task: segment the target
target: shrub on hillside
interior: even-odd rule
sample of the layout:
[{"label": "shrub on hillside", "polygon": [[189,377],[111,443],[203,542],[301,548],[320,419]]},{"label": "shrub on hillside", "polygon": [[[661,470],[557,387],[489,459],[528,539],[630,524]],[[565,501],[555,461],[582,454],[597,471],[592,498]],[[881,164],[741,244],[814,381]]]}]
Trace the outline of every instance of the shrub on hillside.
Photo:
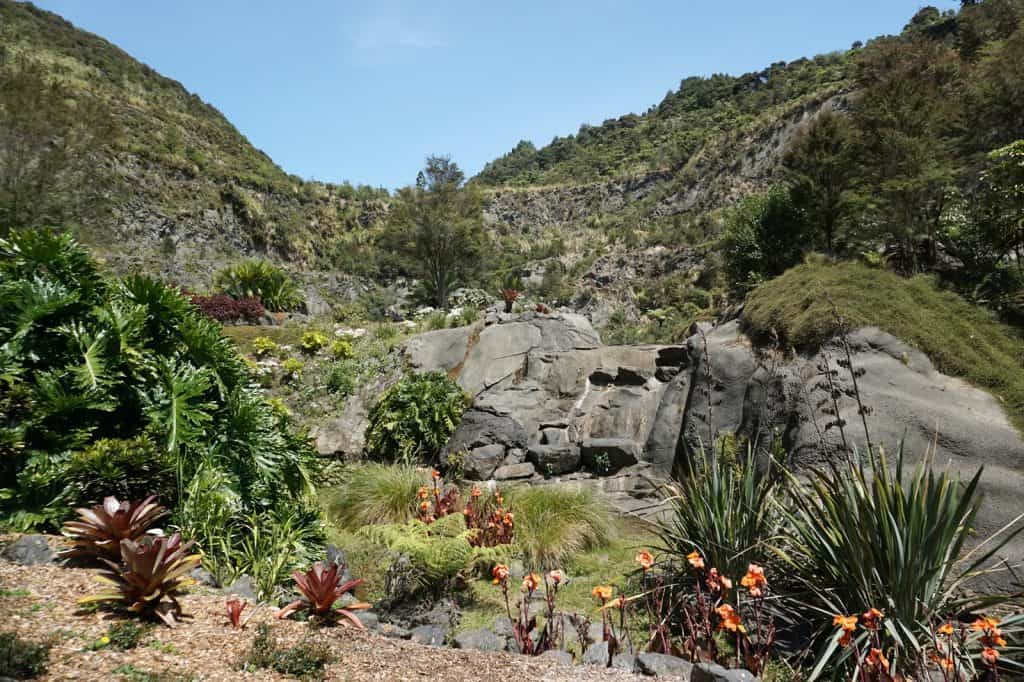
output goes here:
[{"label": "shrub on hillside", "polygon": [[264,260],[252,259],[234,265],[221,270],[214,279],[214,285],[233,298],[238,299],[257,297],[267,309],[275,312],[296,310],[301,306],[303,301],[301,292],[296,284],[283,269]]},{"label": "shrub on hillside", "polygon": [[155,446],[148,438],[140,436],[132,439],[100,439],[82,451],[72,454],[67,464],[66,475],[68,493],[67,502],[72,506],[94,505],[111,495],[123,500],[138,500],[154,494],[162,504],[173,505],[177,497],[177,485],[172,458]]},{"label": "shrub on hillside", "polygon": [[387,389],[370,412],[366,436],[366,453],[377,460],[409,463],[424,462],[430,464],[437,463],[439,453],[457,426],[469,402],[468,397],[456,383],[443,372],[407,373],[399,382]]},{"label": "shrub on hillside", "polygon": [[208,317],[223,323],[233,323],[241,321],[255,323],[261,320],[266,312],[259,298],[253,297],[234,298],[225,294],[217,294],[206,296],[191,294],[190,299],[200,312]]}]

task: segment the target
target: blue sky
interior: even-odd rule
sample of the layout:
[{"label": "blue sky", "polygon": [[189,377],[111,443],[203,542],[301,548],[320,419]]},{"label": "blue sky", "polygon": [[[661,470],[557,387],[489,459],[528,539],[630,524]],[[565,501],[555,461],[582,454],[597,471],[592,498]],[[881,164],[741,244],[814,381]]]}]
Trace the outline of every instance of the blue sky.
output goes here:
[{"label": "blue sky", "polygon": [[[106,38],[216,106],[256,145],[290,173],[326,181],[346,180],[391,188],[412,182],[426,154],[449,153],[470,175],[526,138],[541,147],[554,136],[574,133],[582,122],[593,124],[656,104],[686,76],[755,71],[775,62],[847,48],[853,41],[898,31],[924,3],[919,0],[843,0],[727,1],[521,0],[513,2],[425,1],[265,0],[36,0],[36,4]],[[932,4],[947,10],[960,3],[947,0]]]}]

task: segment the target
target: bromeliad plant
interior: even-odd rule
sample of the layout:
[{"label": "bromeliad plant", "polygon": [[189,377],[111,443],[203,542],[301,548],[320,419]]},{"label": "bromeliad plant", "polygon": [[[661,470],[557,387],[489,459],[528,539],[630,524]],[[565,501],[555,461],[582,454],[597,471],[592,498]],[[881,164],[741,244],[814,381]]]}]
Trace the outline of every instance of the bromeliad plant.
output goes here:
[{"label": "bromeliad plant", "polygon": [[155,495],[141,501],[123,502],[112,496],[107,496],[102,503],[91,508],[78,508],[79,520],[65,523],[61,533],[73,541],[73,546],[61,553],[66,557],[85,556],[116,561],[120,560],[122,555],[121,540],[136,541],[149,532],[155,522],[166,514],[167,510],[155,502]]},{"label": "bromeliad plant", "polygon": [[[81,599],[79,604],[102,603],[116,603],[145,618],[156,616],[172,628],[182,612],[177,598],[183,589],[194,582],[189,576],[190,572],[199,565],[201,557],[197,554],[186,554],[194,542],[183,542],[179,532],[169,536],[145,535],[136,541],[125,539],[120,541],[121,563],[101,559],[109,567],[101,573],[99,578],[116,589]],[[163,602],[164,598],[168,599],[170,604]]]},{"label": "bromeliad plant", "polygon": [[512,313],[515,301],[520,297],[520,293],[518,290],[510,288],[505,288],[500,291],[505,307],[505,313]]},{"label": "bromeliad plant", "polygon": [[313,616],[323,619],[328,619],[336,615],[342,616],[359,629],[365,628],[353,611],[370,607],[367,603],[357,602],[344,608],[332,608],[340,598],[363,582],[361,579],[342,582],[344,567],[335,563],[315,562],[311,568],[304,573],[297,571],[293,573],[293,578],[304,599],[297,600],[282,608],[277,615],[278,619],[283,619],[296,612],[305,609]]},{"label": "bromeliad plant", "polygon": [[236,629],[242,629],[255,612],[250,612],[249,616],[243,619],[242,614],[248,605],[248,601],[235,597],[231,597],[226,602],[226,613],[232,627]]}]

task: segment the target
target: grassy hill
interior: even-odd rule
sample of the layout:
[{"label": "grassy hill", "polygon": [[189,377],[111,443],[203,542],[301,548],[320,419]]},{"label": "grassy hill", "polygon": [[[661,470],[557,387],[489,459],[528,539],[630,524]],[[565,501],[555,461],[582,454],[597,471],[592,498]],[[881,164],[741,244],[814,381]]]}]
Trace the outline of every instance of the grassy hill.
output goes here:
[{"label": "grassy hill", "polygon": [[[264,153],[252,145],[215,107],[98,36],[82,31],[60,17],[26,3],[0,0],[0,83],[28,63],[42,69],[49,84],[60,89],[68,100],[87,101],[101,107],[103,120],[112,123],[114,134],[104,134],[90,183],[106,187],[106,212],[77,226],[81,239],[120,269],[150,269],[186,282],[207,280],[211,268],[245,253],[263,254],[304,267],[324,266],[353,251],[352,245],[380,215],[389,196],[385,190],[308,182],[284,172]],[[0,88],[0,109],[5,105],[4,88]]]}]

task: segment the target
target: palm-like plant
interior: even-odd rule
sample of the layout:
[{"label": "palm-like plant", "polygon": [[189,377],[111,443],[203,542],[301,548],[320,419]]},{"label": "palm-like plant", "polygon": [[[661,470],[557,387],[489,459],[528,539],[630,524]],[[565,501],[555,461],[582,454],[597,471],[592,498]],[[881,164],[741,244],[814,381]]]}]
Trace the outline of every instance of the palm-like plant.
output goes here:
[{"label": "palm-like plant", "polygon": [[781,527],[777,491],[780,475],[774,475],[771,466],[759,467],[751,451],[736,459],[725,456],[725,451],[708,454],[703,448],[694,454],[690,471],[681,476],[678,482],[665,487],[666,501],[671,513],[654,528],[660,540],[660,549],[684,565],[686,556],[695,549],[703,556],[709,567],[715,567],[726,576],[737,577],[743,574],[750,562],[763,560],[771,543],[778,539]]},{"label": "palm-like plant", "polygon": [[801,605],[821,614],[821,649],[815,675],[849,657],[849,649],[840,649],[831,621],[834,614],[860,614],[877,607],[885,613],[884,636],[910,670],[922,664],[922,652],[931,643],[932,631],[938,620],[997,606],[1011,598],[1004,594],[971,595],[964,590],[965,582],[989,570],[994,556],[1020,531],[1019,518],[971,550],[965,552],[981,502],[978,487],[981,469],[966,484],[948,470],[935,471],[926,456],[911,474],[905,472],[902,444],[891,467],[883,449],[845,464],[812,471],[806,483],[795,482],[786,513],[789,549],[779,547],[779,552],[807,588],[808,599]]},{"label": "palm-like plant", "polygon": [[[181,617],[181,607],[177,599],[182,589],[194,582],[189,576],[190,572],[199,565],[201,557],[197,554],[187,555],[194,542],[182,542],[179,532],[169,537],[148,535],[136,541],[124,539],[120,544],[122,564],[104,560],[109,568],[101,573],[101,578],[115,587],[113,590],[81,599],[80,604],[103,602],[118,603],[143,617],[157,616],[167,625],[173,627],[177,617]],[[163,603],[164,598],[168,599],[170,604]]]},{"label": "palm-like plant", "polygon": [[335,613],[344,617],[358,628],[363,629],[363,624],[355,615],[354,610],[368,608],[369,604],[358,602],[345,608],[332,609],[336,601],[360,584],[363,580],[350,580],[342,582],[343,567],[335,563],[315,562],[307,572],[294,571],[293,576],[297,587],[305,599],[296,600],[280,610],[277,617],[282,619],[305,607],[313,616],[326,617]]},{"label": "palm-like plant", "polygon": [[155,521],[166,514],[167,510],[155,502],[155,497],[151,496],[141,501],[122,502],[110,496],[105,498],[102,504],[89,508],[76,509],[80,520],[66,522],[61,530],[63,534],[74,542],[73,546],[64,552],[64,556],[88,556],[117,561],[121,556],[121,540],[135,541],[142,537],[152,528]]}]

